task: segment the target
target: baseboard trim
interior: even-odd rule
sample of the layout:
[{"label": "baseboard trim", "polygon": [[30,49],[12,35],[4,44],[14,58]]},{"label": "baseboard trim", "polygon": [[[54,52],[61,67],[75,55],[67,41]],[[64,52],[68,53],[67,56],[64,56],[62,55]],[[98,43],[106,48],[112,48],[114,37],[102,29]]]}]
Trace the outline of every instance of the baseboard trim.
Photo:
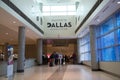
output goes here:
[{"label": "baseboard trim", "polygon": [[18,73],[20,73],[24,72],[24,70],[17,70]]}]

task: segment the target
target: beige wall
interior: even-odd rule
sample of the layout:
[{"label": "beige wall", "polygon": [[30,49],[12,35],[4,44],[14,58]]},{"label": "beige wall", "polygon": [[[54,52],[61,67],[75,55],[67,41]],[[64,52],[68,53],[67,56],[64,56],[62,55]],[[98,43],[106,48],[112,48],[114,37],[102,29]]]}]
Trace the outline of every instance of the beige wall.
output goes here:
[{"label": "beige wall", "polygon": [[100,62],[100,69],[101,69],[108,72],[112,73],[119,76],[120,78],[120,69],[119,71],[120,67],[120,62]]},{"label": "beige wall", "polygon": [[2,46],[0,46],[0,49],[2,49]]},{"label": "beige wall", "polygon": [[[36,58],[37,56],[37,50],[36,45],[26,45],[25,48],[25,56],[26,60],[28,58]],[[16,45],[12,45],[14,49],[14,54],[18,54],[18,46]],[[0,50],[5,51],[4,48],[4,46],[2,45],[0,45]]]},{"label": "beige wall", "polygon": [[91,61],[83,61],[83,65],[84,64],[91,67]]},{"label": "beige wall", "polygon": [[36,58],[37,56],[37,49],[36,45],[26,45],[25,49],[26,47],[25,52],[25,57],[28,58]]},{"label": "beige wall", "polygon": [[[74,53],[72,52],[76,52],[76,44],[68,44],[68,46],[52,46],[52,44],[49,44],[44,47],[44,52],[52,54],[50,53],[53,53],[55,51],[63,54],[70,55]],[[45,50],[46,50],[46,51],[45,52]]]},{"label": "beige wall", "polygon": [[[25,48],[25,57],[26,59],[31,58],[36,58],[37,56],[37,50],[36,45],[26,45]],[[18,46],[16,45],[13,46],[14,50],[14,53],[18,54]]]}]

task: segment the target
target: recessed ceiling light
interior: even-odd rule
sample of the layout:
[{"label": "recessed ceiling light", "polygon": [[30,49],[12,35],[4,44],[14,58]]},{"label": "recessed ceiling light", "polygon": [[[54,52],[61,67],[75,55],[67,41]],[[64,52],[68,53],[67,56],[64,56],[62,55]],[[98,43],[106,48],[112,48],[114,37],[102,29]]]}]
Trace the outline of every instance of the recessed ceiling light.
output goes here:
[{"label": "recessed ceiling light", "polygon": [[120,4],[120,1],[118,1],[117,4]]},{"label": "recessed ceiling light", "polygon": [[8,33],[4,33],[7,35],[8,35]]},{"label": "recessed ceiling light", "polygon": [[13,21],[14,24],[17,22]]},{"label": "recessed ceiling light", "polygon": [[26,31],[29,32],[29,30]]},{"label": "recessed ceiling light", "polygon": [[97,22],[100,22],[100,19],[97,19]]}]

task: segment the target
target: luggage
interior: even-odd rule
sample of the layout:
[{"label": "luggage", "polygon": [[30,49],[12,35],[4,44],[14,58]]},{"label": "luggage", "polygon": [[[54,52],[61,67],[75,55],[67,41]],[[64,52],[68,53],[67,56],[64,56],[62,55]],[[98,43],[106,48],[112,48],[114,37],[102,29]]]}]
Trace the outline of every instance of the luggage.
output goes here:
[{"label": "luggage", "polygon": [[51,61],[49,65],[51,68],[53,65],[53,63]]}]

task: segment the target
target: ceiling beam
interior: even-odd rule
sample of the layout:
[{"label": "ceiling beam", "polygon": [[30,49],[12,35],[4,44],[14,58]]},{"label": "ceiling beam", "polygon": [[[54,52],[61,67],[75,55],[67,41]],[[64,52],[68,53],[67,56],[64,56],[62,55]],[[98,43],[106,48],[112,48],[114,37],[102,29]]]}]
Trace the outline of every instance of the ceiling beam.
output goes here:
[{"label": "ceiling beam", "polygon": [[87,20],[92,14],[96,9],[102,2],[104,0],[98,0],[95,4],[91,9],[87,15],[83,20],[75,31],[76,34],[77,32]]},{"label": "ceiling beam", "polygon": [[18,8],[9,0],[1,0],[12,9],[22,17],[29,23],[36,29],[41,33],[44,34],[44,31],[39,28],[39,26],[38,26],[29,18]]}]

